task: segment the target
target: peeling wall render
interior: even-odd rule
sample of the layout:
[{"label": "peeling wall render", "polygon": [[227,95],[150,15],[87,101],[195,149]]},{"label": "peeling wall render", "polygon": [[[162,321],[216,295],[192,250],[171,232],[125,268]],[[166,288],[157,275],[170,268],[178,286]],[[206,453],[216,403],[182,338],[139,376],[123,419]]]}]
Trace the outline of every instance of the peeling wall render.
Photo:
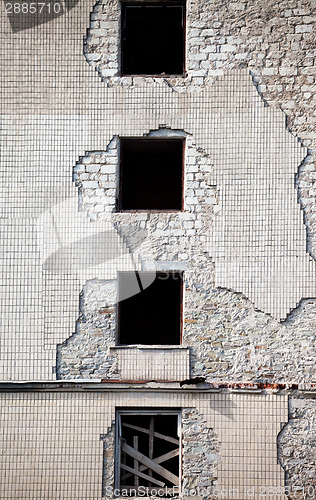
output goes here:
[{"label": "peeling wall render", "polygon": [[313,498],[316,494],[316,461],[315,446],[316,438],[315,434],[316,424],[316,400],[307,397],[298,397],[294,395],[289,398],[289,420],[288,425],[284,426],[278,438],[278,446],[279,460],[286,473],[286,483],[289,493],[288,498],[291,500],[294,498],[300,499]]}]

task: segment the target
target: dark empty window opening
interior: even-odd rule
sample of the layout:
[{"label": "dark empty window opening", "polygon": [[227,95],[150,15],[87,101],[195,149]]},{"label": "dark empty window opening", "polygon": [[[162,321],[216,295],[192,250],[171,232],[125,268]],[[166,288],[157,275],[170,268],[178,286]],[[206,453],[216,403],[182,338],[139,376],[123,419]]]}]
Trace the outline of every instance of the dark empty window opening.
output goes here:
[{"label": "dark empty window opening", "polygon": [[164,494],[159,496],[174,496],[179,493],[180,475],[180,438],[179,434],[180,412],[162,410],[155,412],[149,411],[142,413],[141,411],[124,414],[124,412],[117,414],[116,483],[120,490],[128,490],[129,496],[134,496],[146,488],[149,494],[163,488]]},{"label": "dark empty window opening", "polygon": [[177,345],[181,344],[182,322],[182,292],[183,284],[182,273],[170,272],[153,274],[149,272],[121,272],[119,276],[119,300],[118,345],[142,344],[147,345]]},{"label": "dark empty window opening", "polygon": [[147,211],[181,211],[183,207],[183,179],[184,139],[129,139],[125,138],[121,140],[120,157],[120,179],[119,210],[124,211],[142,210]]},{"label": "dark empty window opening", "polygon": [[183,75],[185,70],[184,66],[185,56],[185,2],[168,0],[170,1],[135,3],[122,3],[122,26],[121,53],[122,75]]}]

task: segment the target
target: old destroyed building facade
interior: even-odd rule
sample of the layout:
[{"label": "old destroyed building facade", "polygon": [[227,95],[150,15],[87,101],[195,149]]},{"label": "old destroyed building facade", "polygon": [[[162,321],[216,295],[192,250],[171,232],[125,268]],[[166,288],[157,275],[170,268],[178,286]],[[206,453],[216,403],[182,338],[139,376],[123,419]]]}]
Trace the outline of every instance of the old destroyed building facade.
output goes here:
[{"label": "old destroyed building facade", "polygon": [[[1,166],[8,202],[2,205],[3,282],[1,364],[2,448],[0,498],[25,499],[177,498],[182,499],[316,499],[315,417],[315,327],[316,323],[315,226],[315,169],[312,153],[315,141],[315,12],[312,2],[216,2],[196,0],[101,0],[82,2],[54,21],[12,35],[7,17],[2,18],[4,45],[20,61],[16,70],[27,79],[3,105],[4,137]],[[17,78],[7,70],[8,80]]]}]

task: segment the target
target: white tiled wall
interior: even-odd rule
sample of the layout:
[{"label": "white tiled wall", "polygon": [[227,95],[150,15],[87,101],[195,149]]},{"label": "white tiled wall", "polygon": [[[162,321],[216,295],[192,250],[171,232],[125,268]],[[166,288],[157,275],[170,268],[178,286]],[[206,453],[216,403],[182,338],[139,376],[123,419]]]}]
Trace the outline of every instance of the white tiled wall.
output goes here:
[{"label": "white tiled wall", "polygon": [[260,488],[283,486],[284,474],[277,462],[276,439],[282,423],[287,421],[287,397],[278,395],[202,393],[161,391],[139,390],[132,393],[94,392],[1,393],[0,456],[0,483],[1,499],[74,499],[91,500],[101,499],[102,485],[102,466],[103,444],[99,436],[106,434],[115,419],[115,408],[142,408],[146,407],[165,408],[196,407],[200,413],[217,435],[221,444],[220,453],[222,461],[218,469],[218,490],[224,492],[228,489],[238,490],[238,495],[224,497],[236,500],[245,500],[244,489],[253,491],[251,498],[285,499],[283,495],[272,495],[260,496]]}]

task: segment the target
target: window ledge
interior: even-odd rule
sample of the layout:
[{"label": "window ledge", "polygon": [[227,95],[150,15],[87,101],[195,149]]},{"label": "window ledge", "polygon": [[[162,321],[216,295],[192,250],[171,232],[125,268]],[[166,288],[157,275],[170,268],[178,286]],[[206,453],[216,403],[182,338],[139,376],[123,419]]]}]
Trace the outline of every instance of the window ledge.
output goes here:
[{"label": "window ledge", "polygon": [[164,345],[149,345],[133,344],[135,345],[117,346],[110,346],[110,354],[117,357],[118,369],[122,380],[128,380],[135,381],[139,380],[156,381],[174,381],[187,380],[190,376],[190,350],[189,346],[173,345],[168,346]]}]

